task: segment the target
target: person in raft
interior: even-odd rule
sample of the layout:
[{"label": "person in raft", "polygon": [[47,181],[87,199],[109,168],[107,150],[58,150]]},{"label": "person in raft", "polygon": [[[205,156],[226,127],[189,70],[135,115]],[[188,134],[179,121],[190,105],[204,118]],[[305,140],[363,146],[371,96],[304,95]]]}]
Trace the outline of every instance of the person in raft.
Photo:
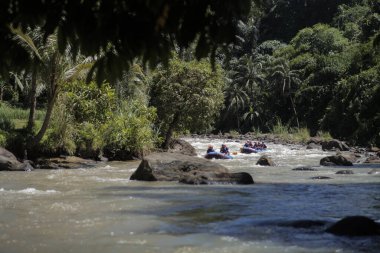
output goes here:
[{"label": "person in raft", "polygon": [[230,155],[230,153],[228,147],[224,144],[223,143],[220,149],[220,153],[224,154],[225,155]]},{"label": "person in raft", "polygon": [[243,147],[247,148],[251,148],[252,146],[252,142],[248,140],[248,142],[247,140]]},{"label": "person in raft", "polygon": [[207,154],[212,153],[216,153],[212,145],[210,145],[212,144],[208,145]]}]

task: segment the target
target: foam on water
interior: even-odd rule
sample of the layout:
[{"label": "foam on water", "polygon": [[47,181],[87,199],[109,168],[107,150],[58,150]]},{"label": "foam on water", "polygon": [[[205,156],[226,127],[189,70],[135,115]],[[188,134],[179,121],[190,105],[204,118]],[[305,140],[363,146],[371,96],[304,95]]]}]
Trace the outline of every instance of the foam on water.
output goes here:
[{"label": "foam on water", "polygon": [[30,195],[38,195],[55,194],[60,193],[59,191],[53,190],[38,190],[34,188],[27,188],[20,190],[5,190],[4,188],[0,188],[0,192],[9,193],[16,193]]}]

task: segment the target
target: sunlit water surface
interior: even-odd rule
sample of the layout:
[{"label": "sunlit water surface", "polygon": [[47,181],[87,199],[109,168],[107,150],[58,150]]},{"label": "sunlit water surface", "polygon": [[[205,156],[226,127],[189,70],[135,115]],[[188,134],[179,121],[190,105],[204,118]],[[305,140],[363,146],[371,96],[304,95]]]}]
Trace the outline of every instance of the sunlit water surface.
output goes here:
[{"label": "sunlit water surface", "polygon": [[[336,171],[348,168],[336,167],[319,167],[319,159],[335,153],[318,150],[307,150],[301,146],[284,146],[269,143],[268,154],[278,166],[264,167],[254,165],[261,154],[238,154],[231,160],[212,160],[224,165],[232,172],[246,171],[252,175],[256,184],[247,186],[231,185],[217,185],[195,186],[164,182],[137,182],[128,179],[140,162],[116,162],[99,164],[96,168],[72,170],[36,170],[32,172],[0,172],[0,253],[47,252],[84,252],[93,253],[116,252],[311,252],[380,252],[380,237],[366,237],[350,238],[334,236],[323,232],[327,225],[348,215],[364,215],[380,221],[380,173],[367,174],[372,170],[380,169],[379,165],[369,165],[359,164],[349,168],[354,171],[354,175],[336,175]],[[203,155],[209,142],[216,147],[222,144],[222,140],[186,139],[196,147],[199,156]],[[326,222],[325,226],[306,228],[294,228],[288,224],[301,220],[316,220]],[[297,166],[314,166],[318,171],[292,171]],[[243,143],[225,141],[232,151],[237,151]],[[310,179],[316,176],[326,176],[332,179],[319,180]]]}]

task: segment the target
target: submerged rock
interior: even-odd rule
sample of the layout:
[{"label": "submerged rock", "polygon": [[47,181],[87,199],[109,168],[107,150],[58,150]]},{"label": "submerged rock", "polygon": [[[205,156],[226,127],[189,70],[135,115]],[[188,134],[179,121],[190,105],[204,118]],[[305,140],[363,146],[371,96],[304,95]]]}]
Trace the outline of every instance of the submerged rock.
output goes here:
[{"label": "submerged rock", "polygon": [[284,225],[296,228],[307,228],[323,226],[327,223],[325,221],[315,220],[296,220],[298,221],[293,221],[286,224]]},{"label": "submerged rock", "polygon": [[256,165],[267,166],[275,166],[275,163],[272,161],[273,160],[266,155],[264,155],[260,157],[256,164]]},{"label": "submerged rock", "polygon": [[130,177],[131,180],[153,181],[176,181],[189,184],[207,184],[220,183],[243,184],[254,184],[253,180],[250,174],[246,173],[229,173],[227,168],[219,164],[207,160],[203,158],[195,157],[174,153],[155,153],[144,158],[135,172]]},{"label": "submerged rock", "polygon": [[331,156],[325,157],[320,160],[320,165],[327,166],[351,166],[353,165],[351,161],[350,161],[345,157],[341,155],[334,155],[336,156]]},{"label": "submerged rock", "polygon": [[318,179],[316,180],[327,179],[331,179],[331,177],[323,176],[314,176],[316,177],[312,177],[311,179],[315,180]]},{"label": "submerged rock", "polygon": [[337,222],[328,228],[326,232],[341,236],[361,236],[380,235],[380,224],[375,222],[373,219],[363,216],[348,216]]},{"label": "submerged rock", "polygon": [[335,173],[336,174],[353,174],[355,173],[351,170],[340,170]]},{"label": "submerged rock", "polygon": [[244,172],[236,173],[223,173],[209,174],[208,177],[200,173],[195,172],[194,174],[188,173],[184,175],[184,176],[180,178],[179,182],[181,183],[192,184],[208,184],[212,183],[225,184],[253,184],[254,182],[252,176],[248,173]]},{"label": "submerged rock", "polygon": [[316,171],[318,170],[309,166],[303,166],[301,167],[294,168],[291,170],[296,171]]}]

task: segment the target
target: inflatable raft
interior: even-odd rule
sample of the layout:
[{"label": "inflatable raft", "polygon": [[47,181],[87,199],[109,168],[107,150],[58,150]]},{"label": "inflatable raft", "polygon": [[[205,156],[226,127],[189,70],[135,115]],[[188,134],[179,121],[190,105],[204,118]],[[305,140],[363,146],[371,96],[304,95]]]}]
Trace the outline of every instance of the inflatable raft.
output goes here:
[{"label": "inflatable raft", "polygon": [[217,152],[211,152],[205,155],[206,160],[207,159],[232,159],[233,157],[229,155],[224,154]]}]

